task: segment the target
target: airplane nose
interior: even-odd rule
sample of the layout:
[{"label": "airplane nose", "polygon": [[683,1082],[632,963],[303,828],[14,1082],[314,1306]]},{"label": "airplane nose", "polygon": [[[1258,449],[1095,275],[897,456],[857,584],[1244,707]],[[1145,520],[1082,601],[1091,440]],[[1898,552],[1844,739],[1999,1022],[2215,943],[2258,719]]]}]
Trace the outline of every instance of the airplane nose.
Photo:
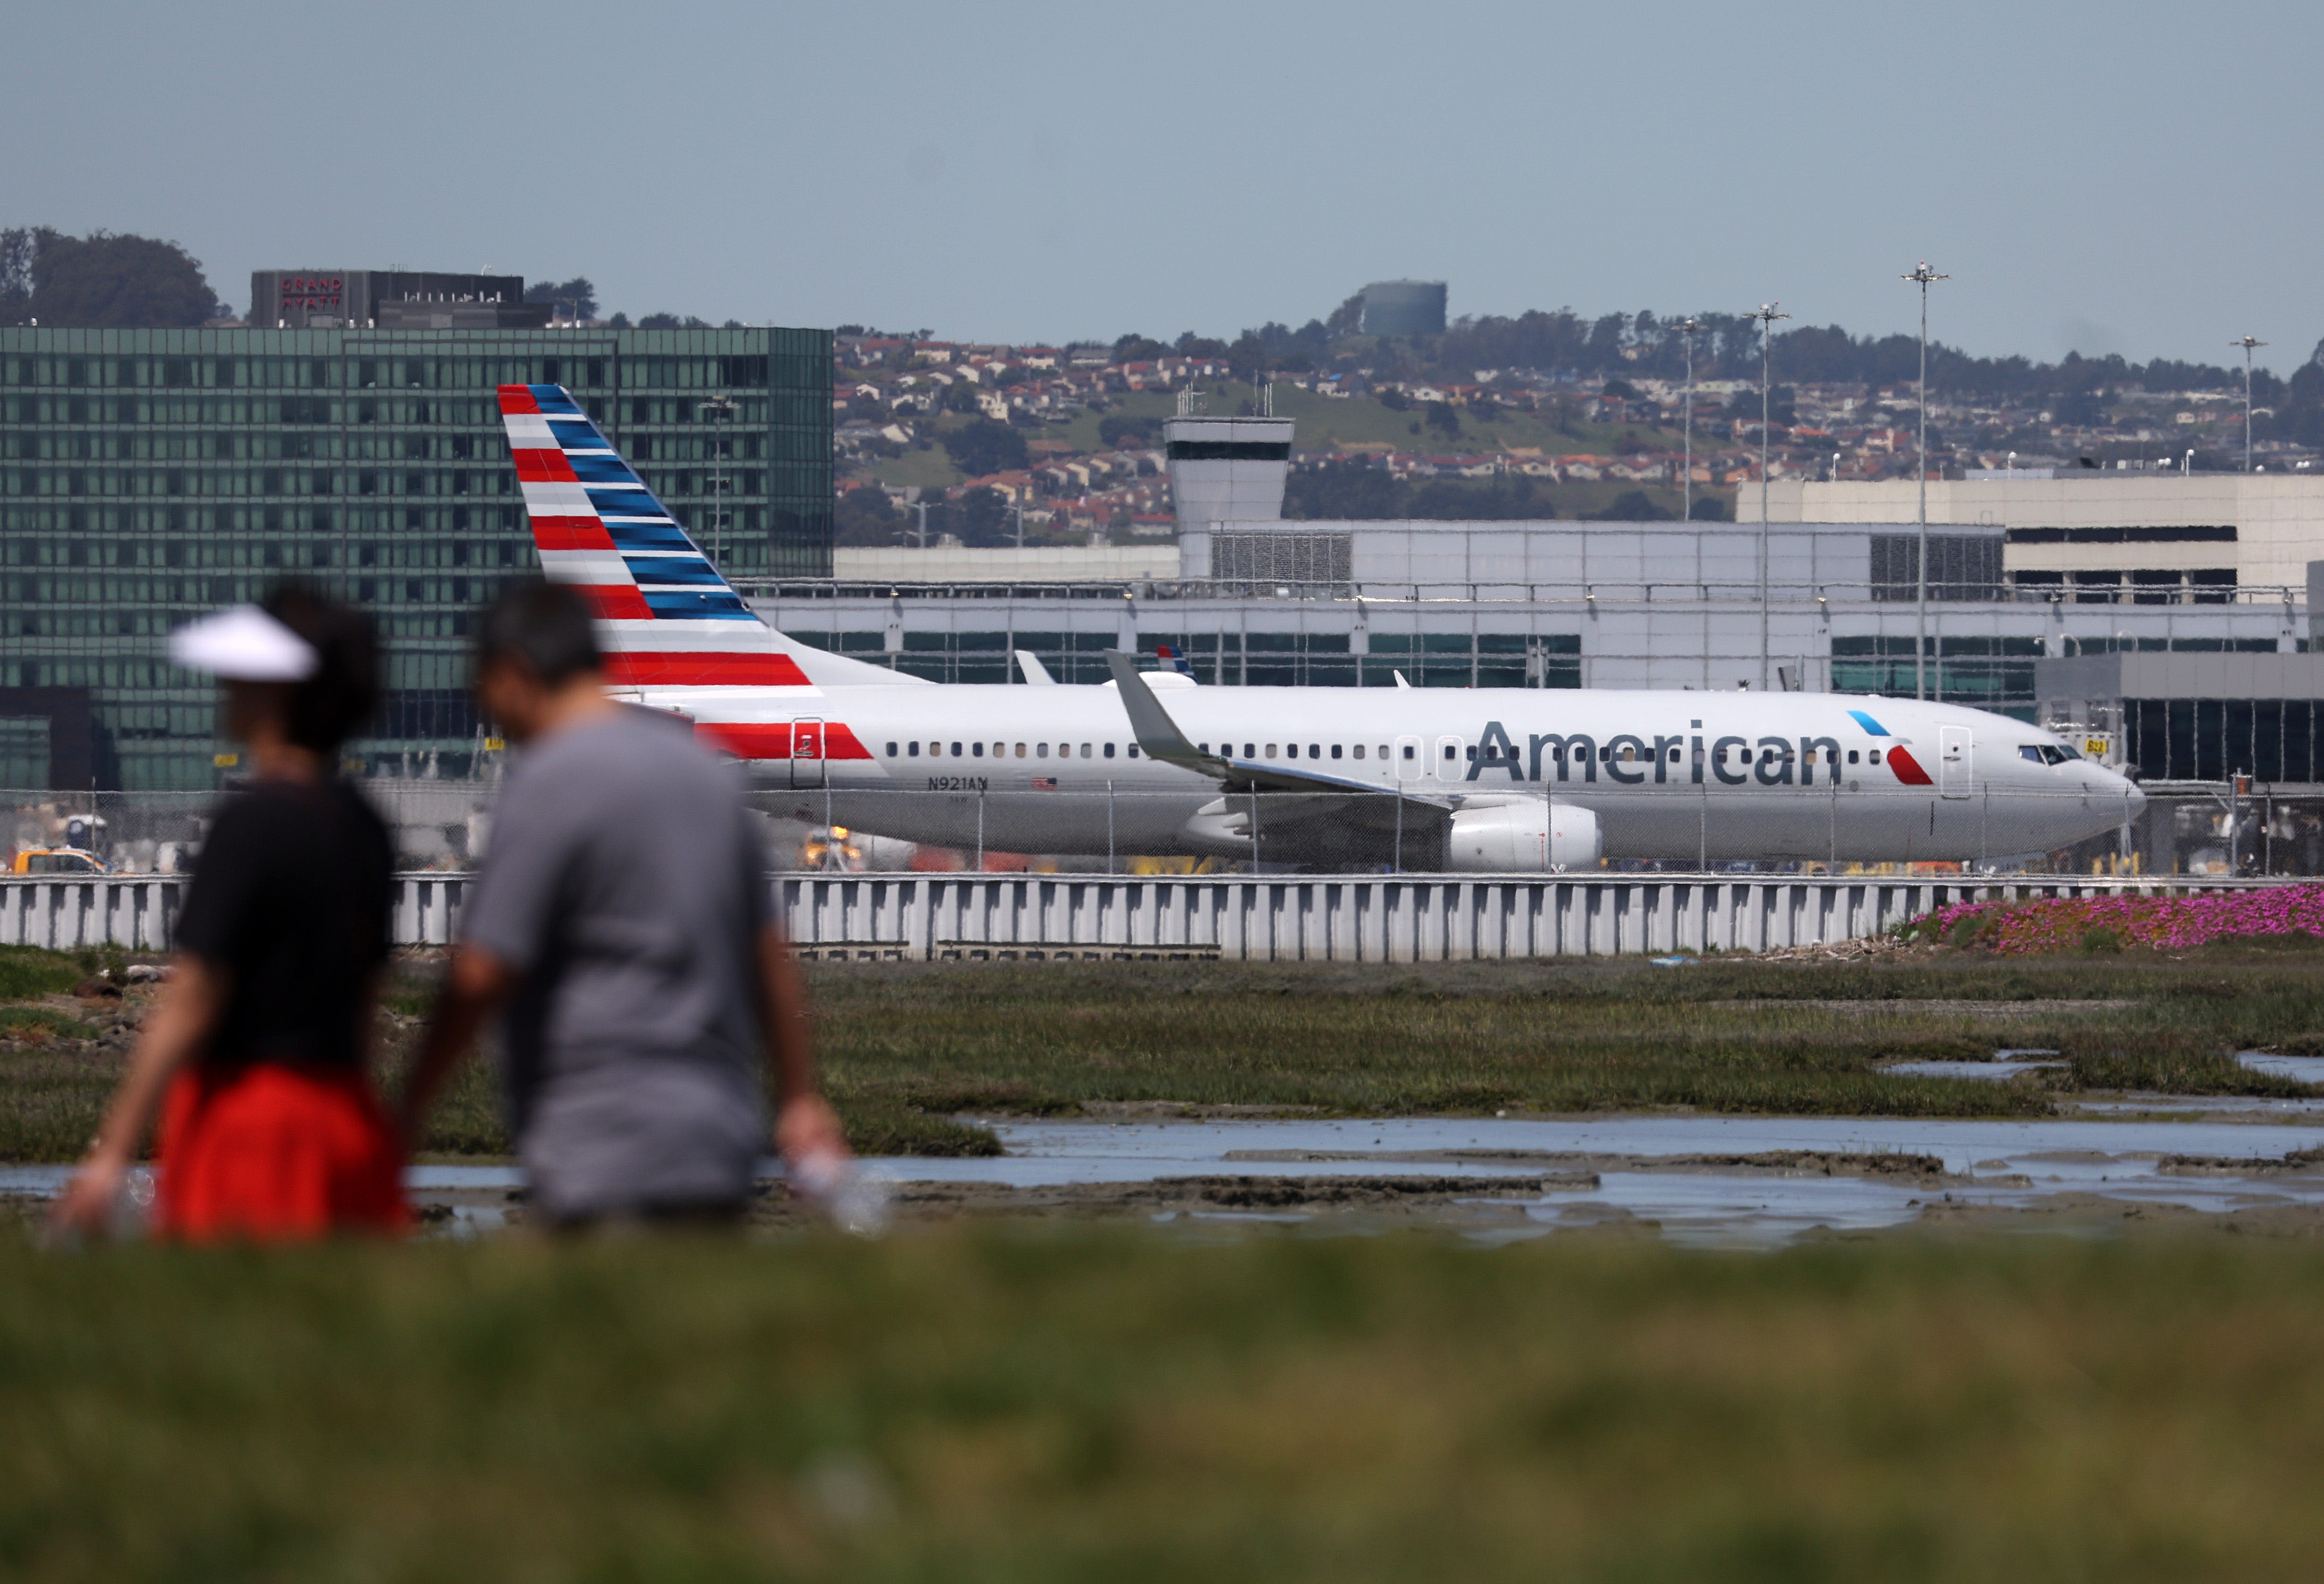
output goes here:
[{"label": "airplane nose", "polygon": [[2126,809],[2126,822],[2134,822],[2143,814],[2147,803],[2146,795],[2135,783],[2123,777],[2116,777],[2125,790],[2125,798]]}]

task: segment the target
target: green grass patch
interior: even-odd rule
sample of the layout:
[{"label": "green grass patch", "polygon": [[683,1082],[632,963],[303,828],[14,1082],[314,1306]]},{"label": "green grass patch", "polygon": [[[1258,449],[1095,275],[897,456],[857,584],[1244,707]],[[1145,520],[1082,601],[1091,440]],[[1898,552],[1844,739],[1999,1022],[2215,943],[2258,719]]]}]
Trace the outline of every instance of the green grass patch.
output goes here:
[{"label": "green grass patch", "polygon": [[0,1005],[0,1039],[43,1041],[52,1038],[87,1039],[96,1032],[89,1024],[71,1015],[51,1008],[23,1005]]},{"label": "green grass patch", "polygon": [[2324,1379],[2314,1357],[2324,1258],[2307,1246],[2010,1240],[1948,1247],[1905,1238],[1737,1258],[1564,1239],[1487,1251],[1431,1237],[1195,1239],[1148,1232],[984,1228],[850,1246],[828,1240],[328,1248],[270,1255],[124,1248],[52,1259],[0,1246],[0,1568],[13,1579],[1566,1579],[1590,1580],[2295,1578],[2314,1564]]},{"label": "green grass patch", "polygon": [[[2324,1028],[2324,990],[2309,963],[2264,950],[2172,962],[2138,955],[2089,961],[1933,958],[1840,966],[1775,965],[1729,959],[1668,971],[1635,959],[1417,965],[933,965],[824,967],[815,977],[827,1081],[844,1102],[888,1098],[931,1109],[1047,1115],[1092,1101],[1300,1107],[1371,1116],[1525,1108],[1569,1112],[1679,1106],[1721,1111],[1926,1116],[2040,1114],[2052,1107],[2051,1086],[2158,1088],[2190,1093],[2301,1094],[2306,1086],[2236,1067],[2232,1052]],[[2060,1049],[2071,1063],[2063,1079],[2006,1085],[1892,1075],[1892,1060],[1980,1060],[2001,1047]]]},{"label": "green grass patch", "polygon": [[0,1001],[22,1000],[69,990],[86,973],[75,959],[65,954],[25,946],[0,946]]},{"label": "green grass patch", "polygon": [[47,1038],[26,1042],[14,1028],[0,1028],[0,1160],[11,1163],[69,1162],[79,1158],[95,1137],[106,1103],[124,1065],[124,1052]]}]

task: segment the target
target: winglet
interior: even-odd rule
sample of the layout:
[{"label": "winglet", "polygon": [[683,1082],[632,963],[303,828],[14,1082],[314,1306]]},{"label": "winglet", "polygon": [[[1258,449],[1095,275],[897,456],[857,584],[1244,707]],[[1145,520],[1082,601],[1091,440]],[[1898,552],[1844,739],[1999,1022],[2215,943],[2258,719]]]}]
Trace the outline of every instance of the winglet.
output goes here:
[{"label": "winglet", "polygon": [[1033,652],[1019,649],[1012,652],[1027,683],[1034,685],[1054,685],[1054,679]]},{"label": "winglet", "polygon": [[1139,675],[1130,654],[1111,649],[1105,654],[1139,747],[1148,757],[1213,776],[1224,774],[1229,768],[1226,762],[1203,754],[1185,736]]}]

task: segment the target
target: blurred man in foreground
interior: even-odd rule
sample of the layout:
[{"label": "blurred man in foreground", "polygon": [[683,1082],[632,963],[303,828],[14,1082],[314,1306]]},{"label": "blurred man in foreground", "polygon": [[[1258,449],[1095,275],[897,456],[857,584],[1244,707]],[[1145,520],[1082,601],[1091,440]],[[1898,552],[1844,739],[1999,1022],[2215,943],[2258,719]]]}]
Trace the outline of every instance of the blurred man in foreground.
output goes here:
[{"label": "blurred man in foreground", "polygon": [[607,699],[589,610],[573,590],[539,581],[512,588],[483,614],[476,660],[478,697],[520,754],[495,807],[486,857],[465,904],[453,959],[402,1104],[403,1136],[416,1142],[429,1101],[486,1016],[505,1005],[509,1117],[539,1213],[551,1224],[739,1218],[767,1135],[757,1059],[762,1039],[778,1103],[775,1142],[794,1172],[827,1174],[847,1153],[836,1116],[815,1090],[804,994],[788,948],[767,907],[766,859],[732,773],[695,744],[686,726]]}]

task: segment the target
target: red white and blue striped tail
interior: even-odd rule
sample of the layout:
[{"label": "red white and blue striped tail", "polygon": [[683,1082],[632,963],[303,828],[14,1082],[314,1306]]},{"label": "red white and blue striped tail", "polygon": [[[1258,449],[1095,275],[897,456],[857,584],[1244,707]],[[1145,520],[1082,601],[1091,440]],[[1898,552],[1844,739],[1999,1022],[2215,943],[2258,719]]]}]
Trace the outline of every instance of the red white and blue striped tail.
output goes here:
[{"label": "red white and blue striped tail", "polygon": [[548,579],[576,588],[595,610],[611,681],[634,687],[768,687],[813,690],[817,684],[896,683],[912,679],[831,654],[785,636],[758,618],[563,386],[500,385],[499,401],[540,560]]}]

